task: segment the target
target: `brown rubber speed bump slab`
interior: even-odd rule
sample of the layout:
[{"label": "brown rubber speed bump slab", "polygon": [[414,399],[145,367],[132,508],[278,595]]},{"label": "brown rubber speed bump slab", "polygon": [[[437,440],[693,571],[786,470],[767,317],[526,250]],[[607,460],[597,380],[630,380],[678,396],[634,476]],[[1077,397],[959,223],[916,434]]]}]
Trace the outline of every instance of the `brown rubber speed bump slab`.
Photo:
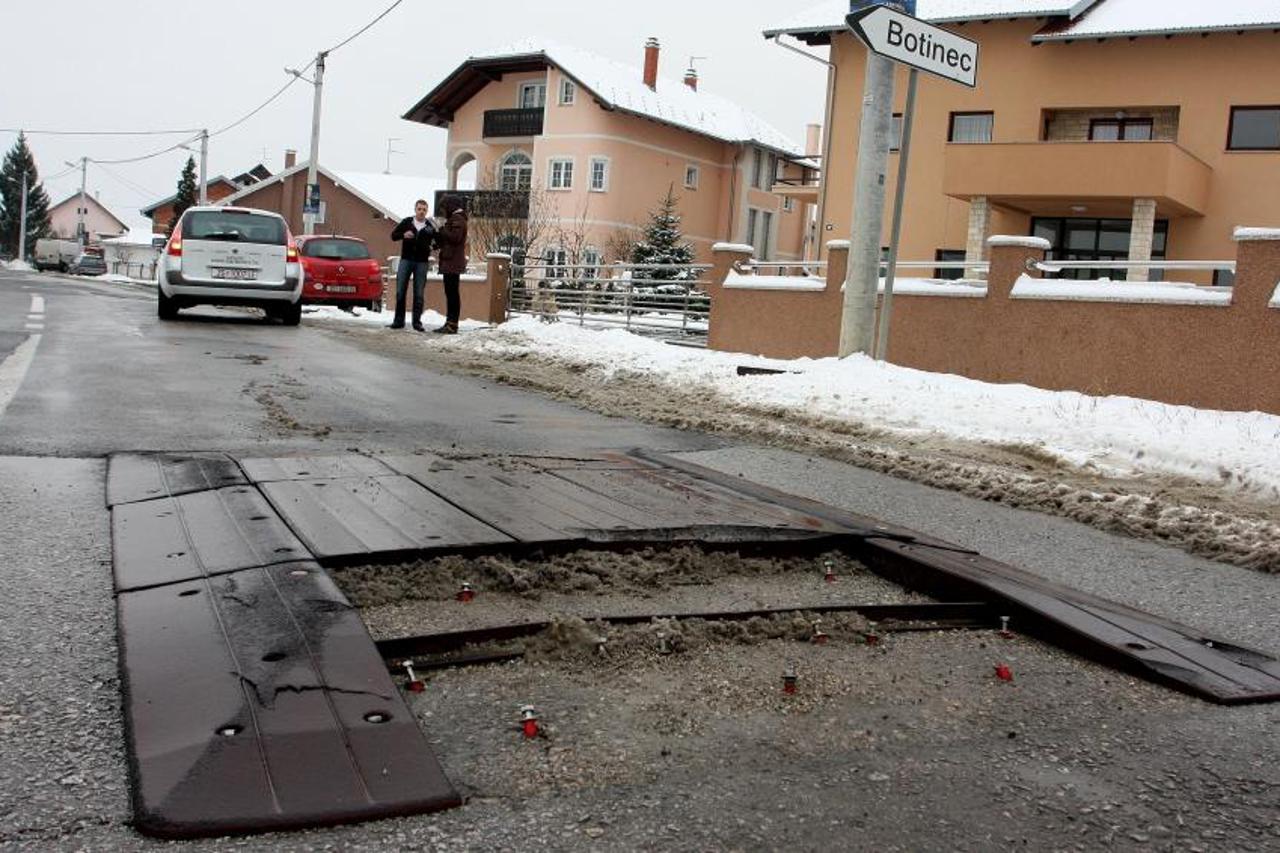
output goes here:
[{"label": "brown rubber speed bump slab", "polygon": [[112,510],[113,558],[117,592],[133,590],[310,557],[304,545],[292,533],[254,486],[240,486],[116,506]]},{"label": "brown rubber speed bump slab", "polygon": [[347,455],[264,458],[241,458],[240,465],[251,480],[256,483],[318,479],[330,479],[389,475],[395,473],[376,459],[358,454]]},{"label": "brown rubber speed bump slab", "polygon": [[330,479],[263,483],[261,487],[275,508],[306,545],[312,554],[323,561],[371,557],[386,559],[422,552],[473,546],[487,546],[512,543],[512,539],[402,475],[356,479]]},{"label": "brown rubber speed bump slab", "polygon": [[151,454],[113,454],[109,461],[107,484],[107,506],[112,506],[244,484],[248,482],[236,462],[230,457],[223,453]]},{"label": "brown rubber speed bump slab", "polygon": [[228,574],[117,596],[124,706],[130,750],[136,828],[147,834],[171,839],[216,836],[329,825],[434,811],[461,805],[460,797],[441,771],[412,715],[397,691],[357,612],[317,564],[302,562]]}]

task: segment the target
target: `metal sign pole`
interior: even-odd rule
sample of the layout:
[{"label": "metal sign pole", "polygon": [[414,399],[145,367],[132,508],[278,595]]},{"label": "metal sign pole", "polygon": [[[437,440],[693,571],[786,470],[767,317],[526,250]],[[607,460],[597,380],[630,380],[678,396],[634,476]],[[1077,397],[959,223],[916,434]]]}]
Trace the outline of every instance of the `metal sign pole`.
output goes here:
[{"label": "metal sign pole", "polygon": [[903,121],[899,157],[896,191],[883,299],[880,311],[879,325],[875,356],[877,360],[884,361],[887,357],[894,289],[899,251],[907,175],[910,152],[913,121],[918,82],[918,70],[912,68],[910,72]]}]

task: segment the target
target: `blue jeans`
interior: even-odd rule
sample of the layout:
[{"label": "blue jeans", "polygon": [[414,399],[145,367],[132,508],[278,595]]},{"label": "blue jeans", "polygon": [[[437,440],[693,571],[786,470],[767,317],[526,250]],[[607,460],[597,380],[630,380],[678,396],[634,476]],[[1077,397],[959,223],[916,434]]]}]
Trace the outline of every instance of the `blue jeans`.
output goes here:
[{"label": "blue jeans", "polygon": [[397,271],[396,305],[393,323],[403,325],[405,318],[405,306],[408,282],[411,274],[413,278],[413,302],[412,317],[415,324],[419,323],[424,309],[424,291],[428,269],[428,261],[411,261],[401,257]]}]

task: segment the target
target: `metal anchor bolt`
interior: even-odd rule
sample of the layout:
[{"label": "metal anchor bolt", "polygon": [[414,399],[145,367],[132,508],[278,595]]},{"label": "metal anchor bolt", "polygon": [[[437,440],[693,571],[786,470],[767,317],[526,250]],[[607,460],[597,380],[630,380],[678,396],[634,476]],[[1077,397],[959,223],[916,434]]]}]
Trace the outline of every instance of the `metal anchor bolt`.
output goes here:
[{"label": "metal anchor bolt", "polygon": [[405,669],[408,681],[407,687],[409,691],[417,693],[424,692],[426,684],[417,677],[413,669],[412,660],[407,660],[402,663],[402,667]]},{"label": "metal anchor bolt", "polygon": [[812,624],[813,633],[810,640],[815,644],[820,645],[825,645],[829,639],[829,635],[824,632],[821,628],[821,620],[815,620]]},{"label": "metal anchor bolt", "polygon": [[837,582],[838,578],[835,572],[833,561],[827,560],[824,564],[824,580],[828,583],[833,583]]},{"label": "metal anchor bolt", "polygon": [[876,629],[876,623],[873,622],[869,624],[868,630],[864,633],[864,640],[868,646],[877,646],[880,641],[880,637]]},{"label": "metal anchor bolt", "polygon": [[1014,637],[1014,633],[1009,629],[1010,616],[1001,616],[1001,628],[999,632],[999,636],[1005,639],[1011,639]]},{"label": "metal anchor bolt", "polygon": [[538,717],[534,706],[530,705],[525,705],[520,708],[521,720],[521,725],[523,734],[526,739],[531,739],[539,736],[539,728]]},{"label": "metal anchor bolt", "polygon": [[783,683],[783,693],[787,695],[794,695],[797,689],[798,675],[794,664],[787,664],[782,677]]},{"label": "metal anchor bolt", "polygon": [[461,587],[457,594],[457,600],[463,603],[469,603],[474,599],[476,594],[474,589],[470,583],[464,581],[461,585]]}]

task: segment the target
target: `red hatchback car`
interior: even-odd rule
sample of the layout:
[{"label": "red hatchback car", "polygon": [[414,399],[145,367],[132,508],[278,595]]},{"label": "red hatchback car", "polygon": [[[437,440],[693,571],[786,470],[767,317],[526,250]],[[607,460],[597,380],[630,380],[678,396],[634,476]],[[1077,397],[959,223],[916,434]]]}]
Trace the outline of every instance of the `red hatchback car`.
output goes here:
[{"label": "red hatchback car", "polygon": [[382,266],[371,256],[367,243],[356,237],[311,235],[297,237],[296,241],[305,273],[303,304],[336,306],[348,310],[357,306],[380,311],[383,295]]}]

